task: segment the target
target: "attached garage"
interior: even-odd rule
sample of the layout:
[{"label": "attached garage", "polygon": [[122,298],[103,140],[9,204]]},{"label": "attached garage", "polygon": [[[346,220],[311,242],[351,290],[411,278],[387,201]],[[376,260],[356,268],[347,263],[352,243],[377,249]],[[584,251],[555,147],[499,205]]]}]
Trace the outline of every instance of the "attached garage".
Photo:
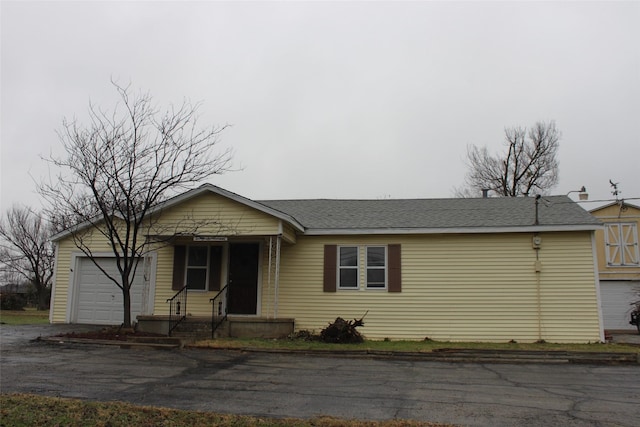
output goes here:
[{"label": "attached garage", "polygon": [[[104,325],[119,325],[123,323],[123,298],[121,289],[114,284],[95,264],[92,260],[86,257],[78,257],[76,261],[75,286],[75,300],[71,312],[72,323]],[[134,321],[137,315],[143,313],[144,300],[145,288],[143,269],[141,264],[131,288],[131,317]],[[115,258],[96,258],[101,267],[111,275],[115,277],[119,276]]]},{"label": "attached garage", "polygon": [[636,326],[629,324],[630,316],[632,309],[631,303],[640,299],[637,292],[640,292],[640,281],[600,281],[600,287],[604,327],[605,330],[636,330]]}]

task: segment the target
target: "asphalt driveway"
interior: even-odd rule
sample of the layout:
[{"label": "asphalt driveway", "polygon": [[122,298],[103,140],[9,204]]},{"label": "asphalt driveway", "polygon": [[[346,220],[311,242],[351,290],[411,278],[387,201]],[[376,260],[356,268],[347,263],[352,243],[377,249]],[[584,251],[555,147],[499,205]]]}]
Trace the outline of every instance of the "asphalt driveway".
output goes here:
[{"label": "asphalt driveway", "polygon": [[274,417],[309,417],[320,415],[377,420],[402,418],[454,423],[463,425],[520,426],[635,426],[640,418],[640,369],[637,365],[625,366],[476,364],[389,360],[349,359],[282,354],[265,354],[193,349],[164,351],[160,350],[121,349],[115,346],[105,346],[49,343],[31,340],[40,335],[53,335],[66,327],[9,326],[0,326],[0,388],[2,392],[22,392],[96,400],[120,400],[137,404]]}]

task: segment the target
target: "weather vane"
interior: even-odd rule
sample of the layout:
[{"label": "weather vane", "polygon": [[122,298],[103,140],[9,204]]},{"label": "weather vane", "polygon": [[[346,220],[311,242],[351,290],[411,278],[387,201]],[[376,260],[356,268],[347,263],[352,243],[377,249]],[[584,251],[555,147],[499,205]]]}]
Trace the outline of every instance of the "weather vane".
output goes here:
[{"label": "weather vane", "polygon": [[613,189],[611,193],[615,196],[617,202],[618,201],[619,201],[618,195],[622,192],[618,188],[618,184],[620,183],[615,183],[610,179],[609,178],[609,182],[611,186]]}]

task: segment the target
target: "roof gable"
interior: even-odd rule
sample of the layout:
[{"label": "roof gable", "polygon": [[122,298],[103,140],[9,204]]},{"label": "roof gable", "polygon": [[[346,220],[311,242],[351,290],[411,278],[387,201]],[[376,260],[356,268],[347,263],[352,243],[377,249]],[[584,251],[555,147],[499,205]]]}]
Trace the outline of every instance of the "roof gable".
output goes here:
[{"label": "roof gable", "polygon": [[640,207],[629,203],[623,200],[614,202],[608,204],[588,211],[595,216],[599,217],[603,215],[608,215],[612,213],[619,215],[624,212],[630,213],[629,211],[637,213],[635,214],[640,214]]},{"label": "roof gable", "polygon": [[[204,184],[199,187],[185,192],[171,198],[155,206],[147,212],[147,216],[166,211],[190,200],[207,193],[212,193],[227,198],[243,205],[279,219],[286,222],[298,231],[303,232],[304,228],[297,220],[286,213],[276,210],[268,206],[263,205],[258,202],[249,199],[211,184]],[[71,235],[75,232],[94,226],[102,220],[99,217],[94,220],[85,222],[58,233],[51,237],[52,242],[58,241]]]}]

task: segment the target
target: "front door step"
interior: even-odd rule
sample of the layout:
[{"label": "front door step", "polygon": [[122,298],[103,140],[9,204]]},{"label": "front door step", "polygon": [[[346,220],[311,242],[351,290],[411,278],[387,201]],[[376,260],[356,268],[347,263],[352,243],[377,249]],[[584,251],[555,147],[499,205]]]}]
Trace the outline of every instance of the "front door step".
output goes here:
[{"label": "front door step", "polygon": [[[216,330],[214,338],[223,338],[227,337],[240,338],[283,338],[294,332],[294,319],[288,318],[271,319],[267,318],[230,315]],[[172,333],[172,336],[182,338],[186,340],[200,340],[211,339],[211,318],[190,316],[180,323]],[[168,316],[138,316],[138,329],[144,331],[162,333],[166,334],[168,330]]]}]

